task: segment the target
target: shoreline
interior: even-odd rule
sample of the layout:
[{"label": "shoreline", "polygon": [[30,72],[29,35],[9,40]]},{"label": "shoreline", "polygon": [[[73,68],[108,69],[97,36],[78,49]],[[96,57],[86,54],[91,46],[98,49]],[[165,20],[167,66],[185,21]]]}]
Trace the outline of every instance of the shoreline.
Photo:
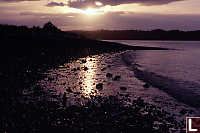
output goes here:
[{"label": "shoreline", "polygon": [[[26,99],[26,96],[22,97],[22,102],[15,101],[11,106],[11,110],[5,113],[11,116],[18,114],[17,118],[4,116],[6,119],[2,122],[9,123],[13,123],[14,126],[9,129],[5,127],[4,129],[9,132],[14,132],[18,131],[23,132],[29,132],[35,130],[38,132],[48,131],[55,132],[92,132],[96,131],[101,132],[121,132],[119,131],[127,132],[135,130],[136,131],[150,132],[154,133],[158,132],[179,131],[183,130],[182,124],[175,119],[173,115],[166,112],[161,108],[159,108],[151,104],[145,102],[141,96],[134,100],[131,100],[129,96],[123,91],[120,92],[122,93],[105,96],[94,96],[90,99],[81,97],[87,101],[83,103],[78,100],[79,106],[74,105],[64,106],[65,102],[64,95],[55,95],[54,93],[50,94],[50,97],[45,93],[43,88],[38,85],[36,85],[33,89],[29,95],[33,98],[32,100]],[[73,68],[79,68],[72,62],[70,68],[68,68],[68,64],[59,67],[61,70],[58,75],[54,75],[56,78],[48,77],[46,81],[53,84],[55,80],[58,84],[59,88],[57,89],[61,90],[61,84],[68,86],[70,86],[66,84],[60,83],[58,78],[62,79],[62,77],[72,78],[68,76],[62,74],[68,73],[65,69],[69,69],[76,78],[76,72],[82,71],[87,72],[80,67],[80,70],[74,71]],[[80,94],[75,92],[72,86],[73,92],[66,90],[66,101],[72,101],[68,98],[75,94],[77,98]],[[95,59],[90,60],[90,56],[86,63],[84,63],[85,61],[81,58],[79,62],[77,62],[84,66],[87,66],[87,62],[91,62]],[[45,85],[42,81],[41,85],[47,86],[48,91],[55,90],[51,85]],[[105,72],[105,65],[98,67],[101,72]],[[49,72],[53,74],[58,72],[51,71]],[[102,90],[110,88],[105,86]],[[16,120],[23,121],[22,124]],[[107,54],[103,57],[108,57]],[[119,81],[112,81],[116,83]],[[63,75],[61,78],[59,75]],[[104,64],[101,60],[99,61]],[[91,70],[90,68],[87,69]],[[104,75],[103,73],[100,74]]]},{"label": "shoreline", "polygon": [[[136,63],[134,64],[136,65],[132,65],[133,62],[130,62],[128,59],[129,54],[124,54],[126,55],[122,55],[122,59],[128,67],[131,67],[132,71],[133,71],[136,78],[142,81],[148,85],[148,86],[152,86],[159,89],[164,92],[176,99],[176,100],[189,106],[193,107],[197,109],[199,108],[199,103],[198,94],[195,94],[195,93],[188,90],[189,87],[182,86],[176,83],[182,82],[186,82],[186,81],[177,80],[172,78],[156,74],[155,72],[152,72],[144,70],[139,69]],[[194,84],[196,83],[187,81],[187,83],[189,85]]]},{"label": "shoreline", "polygon": [[[39,46],[39,45],[34,46],[35,41],[31,43],[29,47],[25,46],[27,41],[23,42],[17,39],[15,43],[22,45],[18,47],[14,46],[12,49],[8,47],[1,49],[1,55],[2,65],[0,69],[0,75],[4,81],[5,88],[7,83],[9,85],[16,84],[10,87],[23,86],[23,81],[31,76],[30,81],[28,84],[36,80],[40,77],[39,73],[48,69],[76,59],[82,57],[83,57],[105,53],[113,53],[128,50],[167,50],[169,49],[154,47],[131,46],[130,46],[112,42],[101,41],[91,40],[79,40],[75,39],[62,41],[61,45],[60,47],[56,47],[57,42],[52,48],[52,44],[51,40],[45,40],[50,43],[48,48],[47,44]],[[6,44],[10,45],[14,45],[14,40],[11,40],[11,42],[7,41]],[[64,45],[65,41],[67,43],[72,43],[67,46]],[[82,46],[78,50],[75,46]],[[85,46],[80,44],[88,44]],[[72,44],[77,44],[73,46]]]},{"label": "shoreline", "polygon": [[[32,33],[24,36],[16,34],[12,38],[2,37],[1,35],[2,43],[7,46],[0,50],[0,58],[2,62],[0,69],[1,86],[0,95],[0,105],[2,108],[0,115],[0,132],[32,132],[37,130],[37,132],[50,131],[61,131],[59,132],[70,131],[74,132],[81,131],[90,132],[98,128],[100,132],[102,132],[102,127],[108,126],[108,129],[113,128],[113,131],[128,131],[127,125],[121,126],[124,123],[130,124],[129,128],[133,130],[138,130],[144,127],[144,131],[152,131],[152,132],[169,130],[171,126],[163,124],[161,125],[153,122],[157,120],[165,122],[168,121],[172,122],[174,127],[177,127],[177,123],[170,115],[159,110],[155,111],[151,108],[157,108],[146,103],[140,98],[135,101],[128,107],[124,107],[123,99],[129,95],[120,94],[113,96],[111,95],[107,97],[96,97],[94,101],[89,100],[86,104],[79,106],[70,106],[68,110],[63,104],[65,103],[65,99],[64,95],[61,97],[57,95],[52,95],[45,92],[44,89],[37,85],[37,82],[46,78],[45,72],[48,72],[48,70],[56,68],[64,63],[73,61],[82,57],[90,56],[108,53],[117,53],[128,50],[169,50],[164,48],[148,47],[134,46],[130,46],[112,42],[108,42],[95,40],[91,40],[83,38],[76,39],[67,37],[63,37],[63,34],[57,33],[49,36],[49,33],[45,31],[40,32],[32,37]],[[150,113],[159,113],[163,120],[154,117]],[[144,110],[143,106],[148,107],[149,114],[139,110]],[[122,119],[126,120],[122,123],[114,123],[111,121],[121,121]],[[99,105],[95,105],[98,100],[105,101]],[[80,70],[88,71],[87,67],[81,67]],[[74,118],[76,123],[83,124],[83,126],[74,125]],[[95,88],[101,89],[102,84],[98,84]],[[84,126],[85,119],[89,119],[88,123]],[[48,82],[52,82],[53,78],[47,78]],[[97,128],[89,127],[93,126],[92,122],[94,122]],[[81,130],[88,127],[93,130]],[[49,86],[46,86],[48,90],[53,89]],[[93,119],[98,113],[99,117]],[[110,114],[106,116],[105,111]],[[64,116],[71,117],[70,120]],[[141,123],[148,120],[146,124]],[[124,112],[126,112],[130,115],[125,115]],[[99,68],[102,72],[104,68]],[[65,91],[70,91],[70,89],[65,89]],[[120,101],[119,97],[124,97]],[[98,121],[100,121],[100,125],[96,123]],[[104,120],[108,122],[104,124]],[[137,121],[136,116],[140,122]],[[80,95],[78,93],[74,95]],[[56,98],[59,101],[55,101]],[[120,110],[122,108],[122,113]]]}]

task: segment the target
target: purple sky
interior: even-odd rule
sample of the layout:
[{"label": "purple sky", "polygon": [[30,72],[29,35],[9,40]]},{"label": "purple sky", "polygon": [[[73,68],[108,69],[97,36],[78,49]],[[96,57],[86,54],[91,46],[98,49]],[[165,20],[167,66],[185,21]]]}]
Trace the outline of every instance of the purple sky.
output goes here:
[{"label": "purple sky", "polygon": [[133,29],[148,30],[160,28],[169,30],[173,29],[186,30],[200,30],[200,4],[199,0],[108,0],[78,0],[80,1],[74,0],[69,1],[67,0],[0,0],[0,24],[6,24],[25,25],[30,26],[37,25],[42,26],[46,22],[50,20],[54,23],[60,28],[64,30],[84,30],[107,29]]}]

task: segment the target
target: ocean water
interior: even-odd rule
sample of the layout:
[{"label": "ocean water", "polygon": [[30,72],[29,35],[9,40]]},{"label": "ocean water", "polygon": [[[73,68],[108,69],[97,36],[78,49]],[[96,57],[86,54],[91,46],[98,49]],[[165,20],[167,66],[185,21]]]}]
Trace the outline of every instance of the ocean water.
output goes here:
[{"label": "ocean water", "polygon": [[119,40],[121,41],[116,41],[118,42],[134,46],[143,46],[162,47],[166,48],[175,49],[176,50],[158,51],[137,51],[133,53],[137,56],[133,59],[145,69],[149,71],[155,72],[161,75],[187,81],[191,81],[196,82],[200,84],[200,60],[199,62],[200,54],[200,41],[135,41],[129,40],[123,41]]},{"label": "ocean water", "polygon": [[179,101],[194,107],[200,107],[200,60],[199,62],[200,54],[200,41],[146,41],[124,40],[114,41],[134,46],[141,46],[158,47],[169,48],[174,50],[146,51],[145,50],[139,51],[132,51],[126,52],[123,56],[124,61],[128,63],[130,67],[134,68],[135,73],[137,78],[141,79],[141,80],[150,84],[153,86],[165,91],[167,93]]}]

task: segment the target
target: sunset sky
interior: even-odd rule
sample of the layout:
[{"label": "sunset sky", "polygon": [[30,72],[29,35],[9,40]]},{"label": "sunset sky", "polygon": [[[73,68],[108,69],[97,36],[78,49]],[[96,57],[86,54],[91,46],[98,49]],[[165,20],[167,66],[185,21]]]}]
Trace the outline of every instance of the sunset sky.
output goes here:
[{"label": "sunset sky", "polygon": [[57,26],[63,30],[84,30],[107,29],[135,29],[146,30],[157,29],[159,28],[169,30],[173,29],[186,30],[200,30],[200,0],[95,0],[39,0],[0,0],[0,23],[3,24],[26,25],[30,27],[34,25],[42,26],[46,21],[51,21]]}]

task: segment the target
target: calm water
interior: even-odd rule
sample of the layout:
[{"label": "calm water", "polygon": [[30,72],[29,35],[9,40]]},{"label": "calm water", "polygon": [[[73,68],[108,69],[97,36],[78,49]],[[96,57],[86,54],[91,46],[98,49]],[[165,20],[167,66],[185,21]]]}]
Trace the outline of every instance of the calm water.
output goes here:
[{"label": "calm water", "polygon": [[157,73],[164,76],[170,77],[187,81],[192,81],[196,82],[200,84],[200,60],[199,62],[200,54],[200,42],[198,41],[129,41],[125,40],[127,41],[118,41],[124,43],[131,45],[162,47],[176,49],[178,50],[160,51],[139,51],[135,52],[137,53],[135,58],[137,63],[141,65],[144,69]]},{"label": "calm water", "polygon": [[123,55],[126,62],[132,64],[132,68],[136,63],[137,67],[134,67],[137,77],[145,81],[158,88],[163,89],[168,93],[182,102],[199,108],[200,96],[200,60],[199,62],[200,54],[200,41],[145,41],[121,40],[116,42],[122,43],[135,46],[147,46],[162,47],[169,48],[177,50],[155,51],[134,51],[136,52],[130,51]]}]

